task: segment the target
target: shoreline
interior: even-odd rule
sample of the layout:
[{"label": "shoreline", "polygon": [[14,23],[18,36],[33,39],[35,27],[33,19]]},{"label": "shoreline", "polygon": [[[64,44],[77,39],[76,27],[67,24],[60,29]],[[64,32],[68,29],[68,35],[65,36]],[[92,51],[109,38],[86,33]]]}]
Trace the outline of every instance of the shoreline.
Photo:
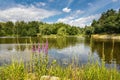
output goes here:
[{"label": "shoreline", "polygon": [[100,39],[113,40],[120,40],[120,34],[95,34],[90,36],[93,38],[96,39]]},{"label": "shoreline", "polygon": [[83,38],[83,35],[62,35],[64,36],[56,35],[43,35],[40,37],[45,38],[55,38],[68,37],[78,37]]},{"label": "shoreline", "polygon": [[[40,36],[34,36],[32,37],[36,37],[49,38],[55,38],[68,37],[79,37],[83,38],[83,35],[62,35],[64,36],[56,35],[42,35]],[[2,36],[4,37],[0,37],[1,38],[29,38],[33,36],[30,36],[22,37],[10,36]]]}]

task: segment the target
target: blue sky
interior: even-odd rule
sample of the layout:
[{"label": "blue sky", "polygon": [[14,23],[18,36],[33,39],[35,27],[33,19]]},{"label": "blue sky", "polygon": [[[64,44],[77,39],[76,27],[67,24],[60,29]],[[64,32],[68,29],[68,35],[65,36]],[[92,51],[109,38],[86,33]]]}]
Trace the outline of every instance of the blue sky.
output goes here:
[{"label": "blue sky", "polygon": [[24,20],[25,21],[33,21],[33,20],[37,21],[41,21],[51,23],[61,22],[72,25],[76,26],[83,27],[86,25],[90,25],[93,19],[98,19],[100,17],[101,13],[107,11],[109,9],[113,9],[118,10],[120,7],[120,0],[0,0],[0,21],[14,21],[12,22]]}]

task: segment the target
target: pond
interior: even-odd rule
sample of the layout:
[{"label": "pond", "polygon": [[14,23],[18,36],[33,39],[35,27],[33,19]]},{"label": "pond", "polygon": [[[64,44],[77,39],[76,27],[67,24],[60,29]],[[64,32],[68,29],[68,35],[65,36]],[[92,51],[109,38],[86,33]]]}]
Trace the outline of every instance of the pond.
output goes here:
[{"label": "pond", "polygon": [[[30,60],[31,58],[32,51],[31,49],[32,43],[36,43],[36,46],[39,42],[41,44],[46,42],[46,40],[48,40],[49,46],[48,55],[50,59],[49,60],[51,61],[55,59],[57,62],[58,63],[63,66],[69,64],[73,62],[73,61],[79,64],[79,65],[83,65],[87,63],[89,61],[99,61],[97,62],[101,64],[101,59],[103,59],[105,60],[105,64],[108,68],[112,66],[116,65],[119,70],[120,66],[120,41],[118,40],[95,40],[90,38],[78,37],[68,37],[50,38],[46,38],[34,37],[32,38],[0,38],[0,66],[4,65],[5,64],[9,64],[13,59],[24,60],[26,62]],[[93,57],[90,57],[91,56]]]}]

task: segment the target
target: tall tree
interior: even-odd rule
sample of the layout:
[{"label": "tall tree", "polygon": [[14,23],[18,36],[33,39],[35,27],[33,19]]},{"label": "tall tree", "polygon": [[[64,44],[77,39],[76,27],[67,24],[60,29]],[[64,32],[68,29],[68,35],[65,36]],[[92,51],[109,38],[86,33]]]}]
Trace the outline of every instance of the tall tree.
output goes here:
[{"label": "tall tree", "polygon": [[13,22],[9,21],[7,23],[6,21],[5,27],[5,31],[7,35],[13,35],[15,30]]}]

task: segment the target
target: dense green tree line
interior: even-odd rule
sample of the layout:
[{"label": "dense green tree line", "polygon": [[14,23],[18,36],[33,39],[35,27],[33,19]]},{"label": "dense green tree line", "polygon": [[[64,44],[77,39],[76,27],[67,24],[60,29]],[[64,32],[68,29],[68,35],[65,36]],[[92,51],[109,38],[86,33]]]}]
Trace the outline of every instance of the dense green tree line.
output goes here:
[{"label": "dense green tree line", "polygon": [[48,24],[44,23],[46,24],[41,24],[39,28],[40,34],[47,35],[53,34],[62,35],[76,35],[82,33],[82,28],[77,27],[68,25],[69,24],[60,23]]},{"label": "dense green tree line", "polygon": [[48,35],[52,34],[63,35],[76,35],[82,33],[81,29],[82,31],[82,29],[78,27],[68,25],[68,24],[59,23],[49,24],[41,22],[36,21],[26,22],[22,21],[18,21],[14,23],[10,21],[6,22],[1,22],[0,25],[0,36],[36,36],[37,34],[42,35]]},{"label": "dense green tree line", "polygon": [[84,33],[88,35],[95,34],[102,34],[100,33],[109,34],[119,34],[120,32],[120,8],[119,11],[116,11],[112,9],[102,13],[100,18],[97,20],[93,20],[92,24],[90,25],[92,26],[85,26],[85,28],[83,28],[67,25],[69,24],[60,23],[56,23],[50,24],[36,21],[26,22],[22,21],[18,21],[14,23],[10,21],[6,22],[0,22],[0,36],[35,36],[39,34],[40,35],[49,35],[53,34],[62,35],[73,35],[82,34]]},{"label": "dense green tree line", "polygon": [[120,32],[120,8],[119,11],[116,11],[112,9],[111,9],[107,11],[102,13],[100,18],[97,20],[93,20],[92,24],[90,25],[92,26],[89,26],[85,27],[85,34],[99,34],[103,33],[108,34],[119,34]]}]

